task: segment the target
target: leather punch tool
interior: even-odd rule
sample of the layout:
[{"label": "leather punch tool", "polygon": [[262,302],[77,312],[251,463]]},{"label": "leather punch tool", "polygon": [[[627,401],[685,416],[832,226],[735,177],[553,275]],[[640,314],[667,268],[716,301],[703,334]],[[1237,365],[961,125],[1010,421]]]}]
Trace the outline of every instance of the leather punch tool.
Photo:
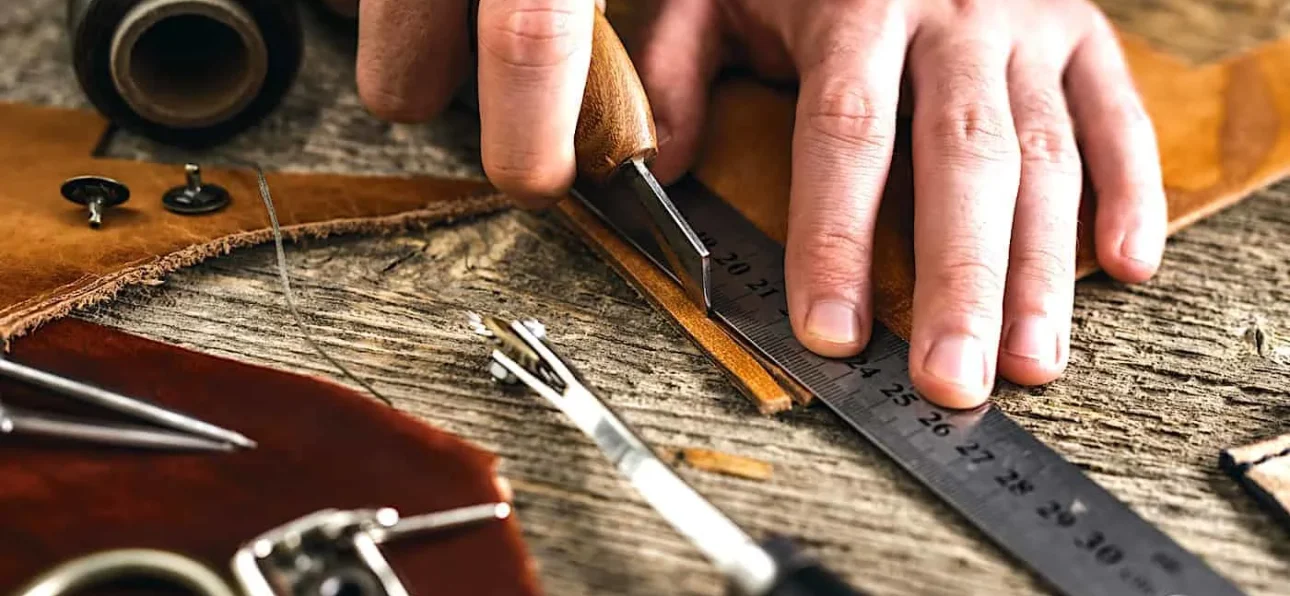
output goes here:
[{"label": "leather punch tool", "polygon": [[522,383],[558,408],[599,447],[616,469],[671,526],[683,535],[725,575],[735,593],[745,596],[844,596],[860,594],[833,573],[805,555],[785,539],[778,537],[759,543],[687,483],[654,453],[653,449],[583,382],[580,375],[545,342],[545,326],[533,320],[507,322],[494,317],[470,314],[470,329],[493,342],[490,373],[503,383]]}]

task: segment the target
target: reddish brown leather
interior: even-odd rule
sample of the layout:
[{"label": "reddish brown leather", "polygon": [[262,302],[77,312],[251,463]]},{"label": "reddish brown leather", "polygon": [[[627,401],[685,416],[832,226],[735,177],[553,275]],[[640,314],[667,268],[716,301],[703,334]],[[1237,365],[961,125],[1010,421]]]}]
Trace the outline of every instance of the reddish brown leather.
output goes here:
[{"label": "reddish brown leather", "polygon": [[[68,318],[13,343],[12,359],[161,403],[246,434],[259,442],[258,449],[227,454],[168,454],[0,437],[0,593],[10,593],[35,575],[61,561],[101,549],[135,547],[171,549],[209,564],[231,581],[227,563],[241,542],[291,519],[322,508],[393,506],[405,515],[501,500],[495,481],[493,456],[452,436],[425,425],[378,402],[331,383],[184,350]],[[393,562],[414,594],[510,595],[539,593],[520,537],[518,522],[514,519],[400,542],[388,548]],[[1,380],[0,393],[8,403],[45,407],[65,405],[65,401]],[[84,407],[59,409],[90,415]]]},{"label": "reddish brown leather", "polygon": [[[1144,42],[1125,36],[1121,43],[1157,132],[1169,208],[1169,229],[1172,233],[1240,199],[1290,172],[1290,37],[1210,65],[1194,66],[1149,48]],[[774,89],[743,77],[719,81],[712,95],[702,147],[694,175],[774,239],[784,242],[787,218],[795,96],[791,91]],[[912,172],[907,145],[898,147],[879,217],[873,260],[875,316],[906,339],[911,328],[914,273],[912,238]],[[682,294],[667,297],[652,291],[641,280],[651,275],[628,263],[620,254],[613,257],[630,280],[693,336],[705,333],[708,323],[690,323],[682,313],[690,307]],[[1087,190],[1081,208],[1078,271],[1081,278],[1095,271],[1091,218],[1095,199]],[[748,351],[730,337],[704,340],[700,346],[719,361]],[[763,409],[776,391],[760,395],[750,392]],[[595,240],[596,233],[587,236],[612,255],[617,251]]]},{"label": "reddish brown leather", "polygon": [[[72,309],[110,297],[124,285],[150,279],[240,246],[269,240],[268,219],[252,171],[204,168],[204,180],[227,187],[234,201],[222,212],[200,216],[180,216],[164,210],[160,198],[165,191],[183,182],[183,166],[96,158],[91,154],[106,126],[100,116],[87,112],[0,103],[0,168],[5,180],[0,187],[0,237],[5,241],[5,255],[0,265],[0,343]],[[483,180],[452,180],[427,177],[390,177],[273,173],[269,179],[281,224],[287,237],[396,229],[497,210],[509,204]],[[89,174],[109,176],[130,186],[131,201],[106,213],[102,229],[88,227],[84,208],[64,200],[58,192],[64,178]]]},{"label": "reddish brown leather", "polygon": [[1220,459],[1220,466],[1243,485],[1250,494],[1276,516],[1286,527],[1290,529],[1290,433],[1260,442],[1224,451]]}]

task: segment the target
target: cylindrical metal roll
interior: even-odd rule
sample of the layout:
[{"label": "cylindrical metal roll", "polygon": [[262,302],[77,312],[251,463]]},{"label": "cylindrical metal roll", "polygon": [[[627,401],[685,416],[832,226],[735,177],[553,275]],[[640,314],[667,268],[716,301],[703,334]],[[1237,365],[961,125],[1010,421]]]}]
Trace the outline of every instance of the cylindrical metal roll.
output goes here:
[{"label": "cylindrical metal roll", "polygon": [[202,145],[218,142],[254,124],[278,105],[298,73],[304,46],[294,0],[68,0],[68,20],[74,67],[81,87],[98,110],[115,123],[161,142],[184,145]]}]

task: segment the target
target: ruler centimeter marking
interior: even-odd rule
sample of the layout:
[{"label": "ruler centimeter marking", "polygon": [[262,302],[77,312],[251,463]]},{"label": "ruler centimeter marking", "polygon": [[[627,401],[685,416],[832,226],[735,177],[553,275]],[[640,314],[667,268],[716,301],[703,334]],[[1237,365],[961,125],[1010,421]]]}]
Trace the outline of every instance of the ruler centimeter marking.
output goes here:
[{"label": "ruler centimeter marking", "polygon": [[696,180],[688,178],[668,189],[675,203],[711,252],[713,316],[810,390],[838,416],[892,458],[998,544],[1063,593],[1074,596],[1200,596],[1241,594],[1234,586],[1102,488],[1073,465],[991,405],[969,411],[943,409],[926,402],[911,386],[907,367],[908,343],[876,322],[869,347],[858,357],[842,360],[824,358],[808,351],[795,339],[787,315],[782,247]]}]

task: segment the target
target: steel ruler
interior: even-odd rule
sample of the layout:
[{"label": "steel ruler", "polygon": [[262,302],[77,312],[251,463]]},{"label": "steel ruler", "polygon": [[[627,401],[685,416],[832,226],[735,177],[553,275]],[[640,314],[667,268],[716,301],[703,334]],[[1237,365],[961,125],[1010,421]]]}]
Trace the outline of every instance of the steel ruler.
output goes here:
[{"label": "steel ruler", "polygon": [[[795,340],[787,314],[782,247],[692,177],[686,179],[666,191],[710,252],[712,316],[725,324],[731,332],[812,392],[826,406],[1002,547],[1063,593],[1075,596],[1219,596],[1242,592],[1133,511],[991,404],[969,411],[942,409],[924,400],[911,386],[907,367],[908,343],[876,323],[869,346],[860,356],[844,360],[818,357]],[[656,239],[641,230],[613,224],[631,220],[629,214],[606,212],[623,208],[623,202],[579,197],[665,271],[669,271]]]}]

